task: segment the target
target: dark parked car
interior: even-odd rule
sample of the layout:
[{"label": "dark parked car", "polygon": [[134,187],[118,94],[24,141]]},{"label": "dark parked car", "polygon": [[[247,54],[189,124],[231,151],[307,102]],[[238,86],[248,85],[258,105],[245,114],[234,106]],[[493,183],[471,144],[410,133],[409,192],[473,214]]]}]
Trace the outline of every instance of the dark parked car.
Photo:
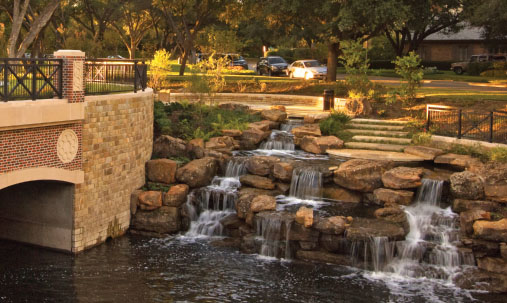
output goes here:
[{"label": "dark parked car", "polygon": [[269,76],[277,74],[285,74],[288,66],[288,64],[282,57],[276,56],[269,56],[267,57],[261,57],[257,64],[256,70],[258,75],[269,75]]},{"label": "dark parked car", "polygon": [[244,58],[238,54],[223,54],[220,56],[225,56],[227,59],[228,66],[231,68],[236,68],[240,67],[245,70],[248,70],[248,64]]}]

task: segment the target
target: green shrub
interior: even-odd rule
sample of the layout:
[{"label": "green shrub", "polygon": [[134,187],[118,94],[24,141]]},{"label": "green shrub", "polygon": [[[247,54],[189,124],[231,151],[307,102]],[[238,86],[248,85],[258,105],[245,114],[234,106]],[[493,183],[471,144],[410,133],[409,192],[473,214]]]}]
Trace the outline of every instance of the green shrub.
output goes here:
[{"label": "green shrub", "polygon": [[166,115],[165,106],[163,102],[158,101],[154,103],[154,130],[156,134],[158,134],[167,135],[171,133],[171,122]]},{"label": "green shrub", "polygon": [[425,132],[417,132],[412,135],[412,144],[417,145],[426,145],[430,143],[431,141],[431,133]]},{"label": "green shrub", "polygon": [[472,145],[468,145],[454,144],[449,148],[448,147],[447,152],[452,153],[464,155],[469,155],[473,157],[478,158],[483,162],[487,162],[490,159],[488,155],[488,151],[486,150],[478,144]]},{"label": "green shrub", "polygon": [[507,163],[507,148],[501,147],[496,147],[491,149],[490,148],[488,155],[490,160],[495,161],[506,163]]},{"label": "green shrub", "polygon": [[330,116],[322,120],[319,125],[321,130],[322,134],[327,136],[331,135],[336,136],[345,141],[348,141],[348,134],[345,133],[346,124],[352,119],[349,116],[342,112],[332,112]]},{"label": "green shrub", "polygon": [[407,82],[403,82],[400,86],[400,90],[397,91],[403,101],[414,101],[416,97],[416,88],[419,87],[424,74],[421,65],[421,60],[417,54],[413,51],[407,55],[403,57],[397,57],[395,61],[392,62],[395,64],[395,72],[403,78]]},{"label": "green shrub", "polygon": [[348,91],[349,97],[355,98],[357,97],[361,98],[372,94],[371,82],[369,80],[367,74],[369,66],[369,62],[366,55],[366,51],[363,47],[362,43],[358,41],[343,41],[341,44],[342,55],[340,58],[345,68],[347,76],[346,76],[345,80],[348,87]]},{"label": "green shrub", "polygon": [[493,66],[491,62],[475,62],[469,64],[468,69],[467,71],[469,75],[479,76],[482,72],[486,71],[493,68]]}]

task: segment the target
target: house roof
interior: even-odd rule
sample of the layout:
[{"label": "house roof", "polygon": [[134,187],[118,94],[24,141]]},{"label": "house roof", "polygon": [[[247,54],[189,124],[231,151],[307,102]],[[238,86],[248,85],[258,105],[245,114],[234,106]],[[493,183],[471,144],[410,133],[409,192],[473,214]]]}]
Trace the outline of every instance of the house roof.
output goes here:
[{"label": "house roof", "polygon": [[465,28],[456,33],[446,33],[442,31],[432,34],[425,38],[425,41],[439,41],[474,40],[484,40],[483,35],[483,29],[479,27],[465,27]]}]

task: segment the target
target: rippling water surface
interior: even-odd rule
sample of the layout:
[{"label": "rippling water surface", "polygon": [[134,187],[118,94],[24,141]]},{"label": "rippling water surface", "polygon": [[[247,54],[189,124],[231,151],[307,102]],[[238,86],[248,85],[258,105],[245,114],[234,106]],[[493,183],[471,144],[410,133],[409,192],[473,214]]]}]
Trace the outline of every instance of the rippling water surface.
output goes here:
[{"label": "rippling water surface", "polygon": [[392,278],[380,277],[351,268],[328,265],[263,259],[255,255],[247,255],[225,248],[210,246],[206,241],[192,241],[179,238],[153,239],[130,236],[125,236],[75,256],[63,254],[10,242],[0,241],[0,302],[215,302],[429,302],[470,302],[475,301],[502,302],[502,296],[466,292],[423,280],[401,281]]}]

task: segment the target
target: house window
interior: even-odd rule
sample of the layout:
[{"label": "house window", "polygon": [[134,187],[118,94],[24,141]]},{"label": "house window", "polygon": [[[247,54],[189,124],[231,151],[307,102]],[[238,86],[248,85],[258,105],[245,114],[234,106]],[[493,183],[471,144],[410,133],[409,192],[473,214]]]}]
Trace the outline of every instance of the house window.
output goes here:
[{"label": "house window", "polygon": [[461,45],[457,47],[457,60],[460,61],[464,61],[468,60],[469,56],[468,51],[468,46],[462,45]]}]

